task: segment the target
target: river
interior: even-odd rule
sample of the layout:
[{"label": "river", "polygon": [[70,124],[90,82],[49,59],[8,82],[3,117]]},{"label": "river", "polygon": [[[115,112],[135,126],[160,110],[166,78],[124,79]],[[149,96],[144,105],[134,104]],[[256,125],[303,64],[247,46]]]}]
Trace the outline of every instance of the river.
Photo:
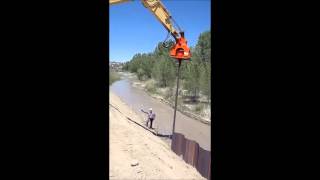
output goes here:
[{"label": "river", "polygon": [[[121,80],[115,82],[110,86],[110,90],[118,96],[135,112],[142,118],[146,119],[146,115],[139,110],[142,108],[146,111],[151,107],[156,114],[156,118],[153,123],[153,127],[161,134],[168,135],[172,134],[172,130],[174,109],[168,105],[158,100],[151,97],[144,91],[140,89],[133,86],[132,85],[133,80],[128,73],[121,73]],[[211,142],[210,138],[211,130],[211,126],[203,123],[199,121],[193,119],[177,111],[176,118],[175,128],[175,132],[183,134],[187,139],[196,141],[202,148],[206,150],[211,151]]]}]

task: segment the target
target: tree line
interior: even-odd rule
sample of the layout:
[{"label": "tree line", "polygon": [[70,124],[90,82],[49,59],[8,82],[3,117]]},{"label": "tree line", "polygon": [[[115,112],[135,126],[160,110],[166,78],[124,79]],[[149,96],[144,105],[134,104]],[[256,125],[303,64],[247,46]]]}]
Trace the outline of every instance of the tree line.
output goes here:
[{"label": "tree line", "polygon": [[[211,34],[209,30],[200,34],[196,46],[191,48],[192,57],[190,61],[182,62],[181,69],[181,80],[182,88],[186,90],[188,95],[195,101],[200,94],[206,96],[208,101],[210,100],[211,92],[210,88],[211,84]],[[139,80],[146,80],[151,78],[155,80],[157,87],[171,87],[175,86],[177,69],[178,65],[177,61],[169,56],[169,48],[163,47],[162,43],[158,43],[157,47],[153,52],[149,53],[139,53],[133,56],[133,58],[123,66],[123,70],[129,71],[136,74]]]}]

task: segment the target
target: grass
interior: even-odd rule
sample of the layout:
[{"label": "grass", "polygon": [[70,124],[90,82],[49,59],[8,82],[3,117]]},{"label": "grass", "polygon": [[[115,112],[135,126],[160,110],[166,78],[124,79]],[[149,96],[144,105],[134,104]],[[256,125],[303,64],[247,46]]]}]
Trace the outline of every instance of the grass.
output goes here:
[{"label": "grass", "polygon": [[148,85],[150,86],[146,86],[146,90],[150,93],[155,94],[157,94],[156,87],[153,85]]},{"label": "grass", "polygon": [[110,85],[116,81],[121,79],[120,78],[120,77],[118,73],[113,71],[110,71],[110,72],[109,76],[110,74],[109,79],[109,85]]},{"label": "grass", "polygon": [[199,113],[204,109],[204,105],[202,103],[198,103],[200,104],[196,105],[195,110],[198,114]]},{"label": "grass", "polygon": [[157,94],[157,91],[156,86],[154,82],[155,81],[150,81],[146,82],[146,89],[149,93],[153,94]]}]

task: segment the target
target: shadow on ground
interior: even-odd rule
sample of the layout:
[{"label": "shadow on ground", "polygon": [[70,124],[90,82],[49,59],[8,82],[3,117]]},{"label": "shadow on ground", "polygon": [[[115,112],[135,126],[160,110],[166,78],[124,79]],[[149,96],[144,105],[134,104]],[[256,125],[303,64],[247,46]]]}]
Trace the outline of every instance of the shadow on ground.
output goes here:
[{"label": "shadow on ground", "polygon": [[[126,117],[129,121],[134,123],[139,126],[150,132],[154,135],[157,136],[171,139],[172,137],[172,135],[167,135],[161,134],[152,130],[153,129],[150,129],[139,123],[126,116]],[[109,102],[109,105],[115,109],[122,114],[123,114],[119,109],[115,107],[111,104]]]}]

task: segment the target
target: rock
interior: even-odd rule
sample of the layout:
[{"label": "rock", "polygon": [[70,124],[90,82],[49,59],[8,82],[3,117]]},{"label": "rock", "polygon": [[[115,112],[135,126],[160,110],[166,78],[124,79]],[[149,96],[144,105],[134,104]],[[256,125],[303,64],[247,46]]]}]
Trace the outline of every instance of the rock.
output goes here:
[{"label": "rock", "polygon": [[131,166],[135,166],[139,165],[139,162],[136,160],[134,160],[131,162]]}]

